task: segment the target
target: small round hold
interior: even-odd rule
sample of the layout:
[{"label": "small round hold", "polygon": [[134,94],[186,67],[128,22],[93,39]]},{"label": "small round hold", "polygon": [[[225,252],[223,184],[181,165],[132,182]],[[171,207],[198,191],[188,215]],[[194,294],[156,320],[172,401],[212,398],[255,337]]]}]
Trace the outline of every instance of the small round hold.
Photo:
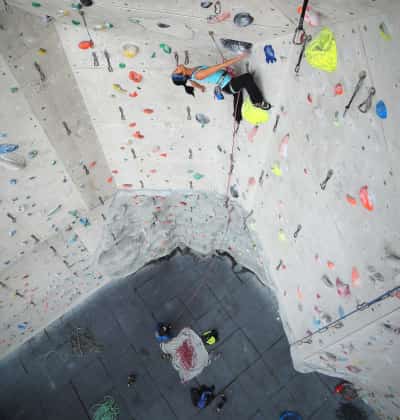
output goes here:
[{"label": "small round hold", "polygon": [[93,5],[93,1],[91,0],[80,0],[80,4],[81,2],[82,6],[89,7]]},{"label": "small round hold", "polygon": [[237,26],[241,27],[245,27],[248,26],[253,23],[254,19],[249,13],[239,13],[234,16],[234,22]]}]

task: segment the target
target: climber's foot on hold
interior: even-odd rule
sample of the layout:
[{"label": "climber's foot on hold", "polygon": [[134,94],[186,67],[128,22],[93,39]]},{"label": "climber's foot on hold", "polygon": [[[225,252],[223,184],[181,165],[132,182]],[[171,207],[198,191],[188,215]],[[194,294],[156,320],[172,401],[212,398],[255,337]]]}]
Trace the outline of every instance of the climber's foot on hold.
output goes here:
[{"label": "climber's foot on hold", "polygon": [[272,105],[265,101],[261,101],[263,102],[255,103],[254,106],[256,107],[264,110],[268,110],[271,109]]}]

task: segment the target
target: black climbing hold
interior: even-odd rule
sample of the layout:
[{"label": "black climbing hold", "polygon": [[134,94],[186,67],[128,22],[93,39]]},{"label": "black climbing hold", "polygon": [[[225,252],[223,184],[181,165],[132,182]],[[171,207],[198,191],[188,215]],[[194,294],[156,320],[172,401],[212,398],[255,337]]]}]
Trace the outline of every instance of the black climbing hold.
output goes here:
[{"label": "black climbing hold", "polygon": [[80,4],[81,2],[82,6],[89,7],[93,5],[93,1],[91,0],[80,0]]},{"label": "black climbing hold", "polygon": [[254,18],[248,13],[239,13],[234,16],[234,22],[237,26],[241,27],[245,27],[250,25],[254,20]]}]

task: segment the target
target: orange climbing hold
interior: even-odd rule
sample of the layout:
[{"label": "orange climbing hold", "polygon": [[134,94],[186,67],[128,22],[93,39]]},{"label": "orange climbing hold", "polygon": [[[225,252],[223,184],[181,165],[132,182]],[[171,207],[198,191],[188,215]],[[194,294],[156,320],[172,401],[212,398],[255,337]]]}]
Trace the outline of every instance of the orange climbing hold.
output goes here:
[{"label": "orange climbing hold", "polygon": [[129,93],[129,97],[130,97],[134,98],[138,96],[138,94],[136,91],[134,92]]},{"label": "orange climbing hold", "polygon": [[352,284],[355,288],[356,287],[360,285],[360,275],[357,268],[356,267],[352,267]]},{"label": "orange climbing hold", "polygon": [[94,46],[94,45],[93,41],[89,40],[91,41],[83,41],[79,42],[79,44],[78,45],[80,49],[85,50],[91,48],[95,47]]},{"label": "orange climbing hold", "polygon": [[347,193],[346,198],[347,201],[350,205],[355,206],[357,205],[357,203],[356,199],[352,196],[348,194]]},{"label": "orange climbing hold", "polygon": [[152,109],[146,108],[142,111],[146,114],[150,114],[154,113],[154,110]]},{"label": "orange climbing hold", "polygon": [[112,183],[113,181],[113,177],[111,176],[107,179],[107,183]]},{"label": "orange climbing hold", "polygon": [[374,209],[373,203],[371,198],[368,192],[368,186],[363,186],[360,190],[359,195],[361,203],[365,209],[366,208],[369,211],[373,211]]},{"label": "orange climbing hold", "polygon": [[129,74],[129,79],[136,83],[140,83],[142,81],[143,77],[142,75],[134,71],[130,71]]}]

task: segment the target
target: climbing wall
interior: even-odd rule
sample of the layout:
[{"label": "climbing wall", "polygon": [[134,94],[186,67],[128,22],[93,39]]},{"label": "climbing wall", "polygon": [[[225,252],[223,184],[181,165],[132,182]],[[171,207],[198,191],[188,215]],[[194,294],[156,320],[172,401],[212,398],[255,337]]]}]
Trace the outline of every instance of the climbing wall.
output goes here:
[{"label": "climbing wall", "polygon": [[[1,17],[2,89],[5,93],[1,124],[2,142],[15,143],[26,166],[18,170],[1,161],[2,208],[4,257],[1,282],[2,353],[7,351],[108,281],[128,275],[155,258],[168,254],[177,246],[188,246],[204,255],[217,249],[229,252],[241,264],[255,271],[261,280],[275,291],[296,368],[304,372],[315,370],[348,379],[360,387],[364,400],[394,419],[400,403],[398,372],[399,304],[400,243],[398,233],[399,184],[396,169],[399,151],[395,129],[399,116],[399,5],[394,1],[311,2],[312,11],[318,13],[320,27],[305,27],[316,38],[321,28],[328,25],[335,35],[338,55],[337,71],[329,73],[311,67],[304,59],[296,76],[294,71],[301,48],[291,43],[297,17],[297,1],[247,1],[245,11],[239,1],[221,2],[221,13],[200,7],[198,1],[119,2],[97,1],[93,7],[84,9],[85,21],[74,4],[56,0],[39,2],[15,1],[4,3]],[[236,72],[252,71],[267,100],[273,104],[267,123],[257,128],[243,121],[237,135],[233,135],[231,97],[219,102],[213,98],[212,87],[192,98],[169,81],[177,60],[190,66],[221,62],[220,52],[216,49],[208,31],[212,31],[225,57],[236,55],[218,42],[221,37],[254,43],[251,55],[236,67]],[[256,18],[250,26],[239,28],[231,19],[239,12],[248,12]],[[362,71],[367,72],[364,82],[345,118],[343,113]],[[372,86],[377,90],[364,114],[357,107],[365,101]],[[274,47],[276,62],[266,63],[264,45]],[[375,113],[378,101],[385,102],[388,116],[383,120]],[[136,49],[130,57],[123,52],[132,44]],[[92,38],[93,48],[84,49]],[[20,113],[17,125],[15,110]]]}]

